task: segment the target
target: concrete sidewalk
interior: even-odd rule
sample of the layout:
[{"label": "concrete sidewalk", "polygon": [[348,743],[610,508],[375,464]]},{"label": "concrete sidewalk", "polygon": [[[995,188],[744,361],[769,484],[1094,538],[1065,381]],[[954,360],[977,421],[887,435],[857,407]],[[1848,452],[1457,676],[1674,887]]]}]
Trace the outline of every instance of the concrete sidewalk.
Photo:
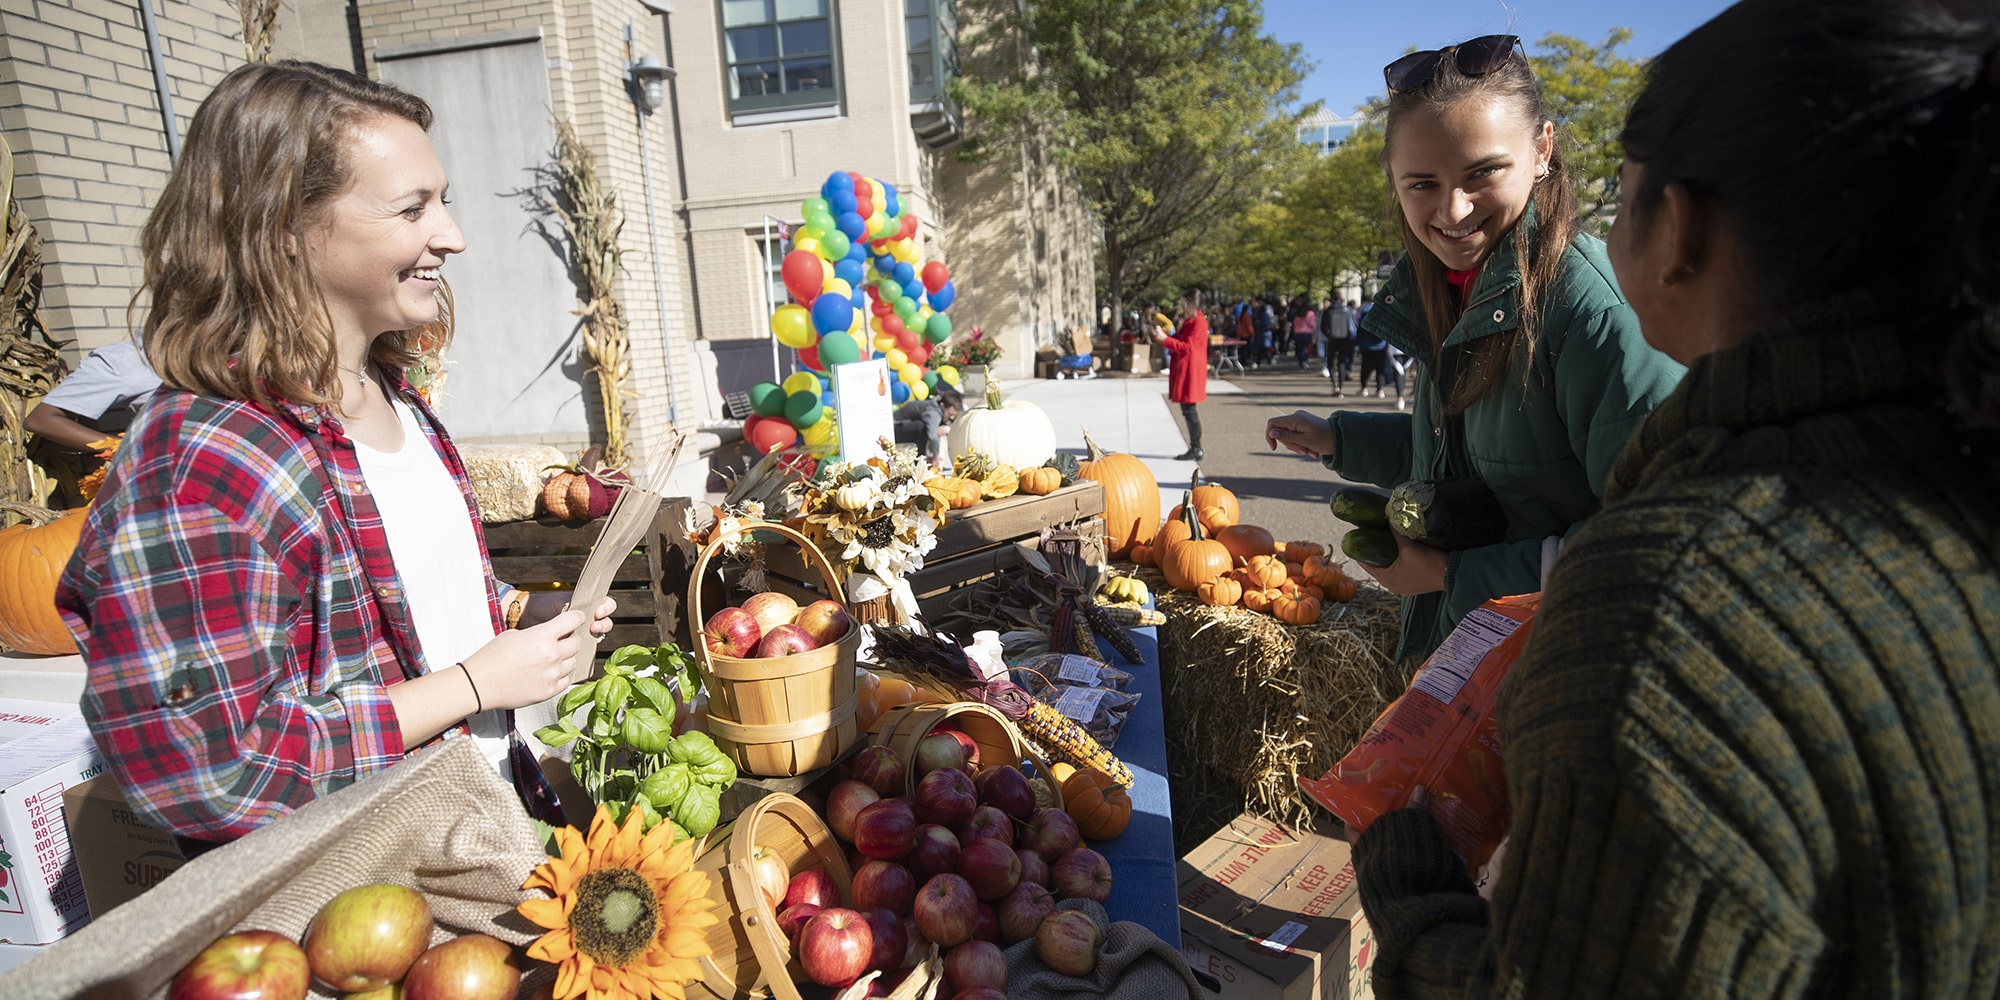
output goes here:
[{"label": "concrete sidewalk", "polygon": [[[1127,452],[1139,458],[1153,471],[1161,486],[1162,514],[1179,502],[1197,463],[1173,459],[1188,449],[1178,417],[1178,406],[1167,401],[1168,381],[1164,374],[1053,380],[1016,380],[1002,384],[1006,400],[1032,402],[1046,412],[1056,433],[1058,450],[1085,457],[1084,430],[1106,452]],[[1211,396],[1242,392],[1230,383],[1210,378],[1207,389]]]}]

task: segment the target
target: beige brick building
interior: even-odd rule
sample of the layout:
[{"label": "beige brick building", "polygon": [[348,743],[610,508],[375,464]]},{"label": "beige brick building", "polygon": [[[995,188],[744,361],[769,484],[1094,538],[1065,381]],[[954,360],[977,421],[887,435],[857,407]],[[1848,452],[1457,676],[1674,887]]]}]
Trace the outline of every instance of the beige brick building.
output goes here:
[{"label": "beige brick building", "polygon": [[[1001,375],[1026,375],[1035,346],[1093,318],[1094,237],[1073,190],[1036,150],[1019,150],[973,169],[951,156],[959,125],[941,84],[955,70],[949,0],[479,0],[441,4],[394,0],[294,0],[280,7],[273,54],[359,69],[422,94],[439,113],[433,139],[453,180],[453,211],[468,239],[468,253],[447,265],[460,309],[444,408],[461,441],[542,441],[577,448],[598,430],[595,396],[577,356],[574,288],[531,195],[553,147],[553,119],[572,123],[623,210],[624,273],[618,292],[631,325],[633,368],[628,439],[641,462],[656,456],[667,429],[718,421],[722,393],[770,376],[774,358],[766,318],[785,293],[766,265],[765,236],[776,224],[796,224],[829,171],[850,169],[893,184],[921,218],[923,255],[951,265],[960,295],[950,314],[960,332],[979,325],[1004,346]],[[17,190],[45,242],[45,322],[77,355],[126,335],[125,309],[140,279],[136,235],[170,167],[169,148],[216,80],[246,59],[237,7],[217,0],[0,0],[0,127],[17,153]],[[630,67],[646,57],[672,69],[650,111]]]}]

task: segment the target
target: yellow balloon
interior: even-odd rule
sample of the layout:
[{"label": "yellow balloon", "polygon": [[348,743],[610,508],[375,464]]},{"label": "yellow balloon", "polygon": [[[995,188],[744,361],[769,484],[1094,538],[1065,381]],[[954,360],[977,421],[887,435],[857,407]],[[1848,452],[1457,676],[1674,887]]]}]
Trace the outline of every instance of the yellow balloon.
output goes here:
[{"label": "yellow balloon", "polygon": [[880,336],[884,334],[881,317],[872,315],[868,322],[868,328],[872,334]]},{"label": "yellow balloon", "polygon": [[787,394],[798,392],[811,392],[817,395],[821,390],[821,385],[818,378],[814,373],[807,371],[800,371],[794,373],[786,378],[780,385]]},{"label": "yellow balloon", "polygon": [[923,380],[923,371],[921,367],[906,362],[894,368],[897,379],[906,385],[915,385]]},{"label": "yellow balloon", "polygon": [[940,379],[955,386],[959,384],[960,378],[960,373],[954,366],[948,365],[942,365],[937,369]]},{"label": "yellow balloon", "polygon": [[877,179],[871,177],[866,179],[871,191],[871,200],[878,213],[886,210],[886,191],[882,183]]},{"label": "yellow balloon", "polygon": [[878,348],[884,352],[886,361],[891,369],[900,372],[909,362],[907,353],[895,345],[895,341],[892,336],[887,347],[881,346],[881,337],[877,340]]},{"label": "yellow balloon", "polygon": [[832,441],[835,431],[835,423],[830,419],[822,419],[821,421],[808,427],[801,432],[802,439],[809,445],[822,445]]},{"label": "yellow balloon", "polygon": [[915,248],[908,239],[896,241],[890,245],[891,256],[900,262],[915,264],[918,256]]},{"label": "yellow balloon", "polygon": [[910,395],[912,399],[921,400],[926,399],[930,393],[928,385],[919,379],[918,381],[909,384]]},{"label": "yellow balloon", "polygon": [[795,237],[792,246],[793,250],[800,250],[817,255],[819,248],[819,240],[813,237],[800,235]]},{"label": "yellow balloon", "polygon": [[822,286],[822,294],[835,294],[845,298],[852,298],[853,290],[851,285],[845,280],[835,277],[831,277],[832,271],[828,269],[829,276]]},{"label": "yellow balloon", "polygon": [[818,338],[812,323],[810,311],[798,304],[788,304],[778,308],[771,318],[771,325],[774,336],[784,346],[796,349],[811,346]]}]

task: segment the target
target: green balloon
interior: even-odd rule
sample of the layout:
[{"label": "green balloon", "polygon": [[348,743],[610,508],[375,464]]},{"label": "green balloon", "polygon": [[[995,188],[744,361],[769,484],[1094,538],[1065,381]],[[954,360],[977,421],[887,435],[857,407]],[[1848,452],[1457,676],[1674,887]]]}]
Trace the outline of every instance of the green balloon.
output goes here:
[{"label": "green balloon", "polygon": [[785,407],[785,418],[796,428],[802,429],[817,423],[822,415],[823,406],[818,393],[797,392],[788,395]]},{"label": "green balloon", "polygon": [[827,199],[819,197],[806,199],[801,205],[801,217],[809,219],[817,215],[825,215],[828,220],[832,220],[831,206]]},{"label": "green balloon", "polygon": [[851,245],[849,238],[842,232],[834,228],[829,228],[820,239],[821,256],[830,261],[838,261],[846,257]]},{"label": "green balloon", "polygon": [[915,299],[906,296],[895,303],[894,308],[896,315],[907,323],[914,318],[918,311],[919,306]]},{"label": "green balloon", "polygon": [[[819,343],[819,357],[826,366],[849,363],[859,360],[859,348],[852,337],[844,333],[840,333],[823,337]],[[794,426],[802,428],[808,424],[800,424],[794,421]],[[819,397],[814,395],[815,401]]]},{"label": "green balloon", "polygon": [[935,314],[928,319],[925,329],[925,338],[932,343],[942,343],[950,337],[952,330],[951,318],[943,314]]},{"label": "green balloon", "polygon": [[778,417],[784,414],[787,395],[783,387],[776,383],[767,381],[755,384],[749,391],[750,400],[753,411],[756,415],[766,417]]},{"label": "green balloon", "polygon": [[882,300],[894,304],[906,297],[900,285],[886,278],[875,283]]}]

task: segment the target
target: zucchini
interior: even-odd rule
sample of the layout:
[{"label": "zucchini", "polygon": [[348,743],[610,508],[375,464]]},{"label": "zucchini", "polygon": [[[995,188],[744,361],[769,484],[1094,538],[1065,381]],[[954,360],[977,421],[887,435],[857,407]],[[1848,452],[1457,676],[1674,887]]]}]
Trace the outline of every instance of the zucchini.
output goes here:
[{"label": "zucchini", "polygon": [[1329,501],[1330,510],[1335,517],[1359,527],[1387,527],[1389,523],[1386,508],[1388,496],[1378,491],[1360,487],[1349,486],[1338,490]]},{"label": "zucchini", "polygon": [[1418,480],[1403,483],[1390,493],[1386,506],[1388,524],[1392,529],[1408,538],[1448,551],[1453,551],[1495,544],[1505,540],[1508,532],[1507,517],[1490,487],[1476,477],[1457,477],[1448,479]]},{"label": "zucchini", "polygon": [[1343,553],[1359,562],[1378,567],[1385,567],[1393,564],[1398,556],[1398,544],[1390,529],[1385,527],[1356,527],[1346,532],[1341,541],[1341,549]]}]

